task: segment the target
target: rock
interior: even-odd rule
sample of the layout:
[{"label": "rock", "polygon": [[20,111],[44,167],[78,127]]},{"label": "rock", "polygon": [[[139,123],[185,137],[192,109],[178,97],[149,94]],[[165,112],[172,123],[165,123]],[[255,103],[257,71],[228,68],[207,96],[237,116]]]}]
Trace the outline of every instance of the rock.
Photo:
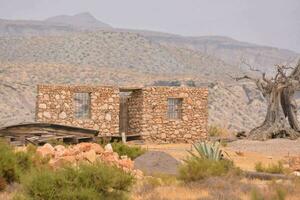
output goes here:
[{"label": "rock", "polygon": [[46,104],[39,104],[39,108],[44,109],[48,108],[47,107]]},{"label": "rock", "polygon": [[50,113],[45,111],[44,113],[43,111],[43,116],[47,118],[51,118],[51,114]]},{"label": "rock", "polygon": [[61,112],[59,115],[60,120],[61,119],[65,119],[67,116],[68,115],[64,112]]},{"label": "rock", "polygon": [[107,144],[106,144],[104,148],[106,152],[113,152],[113,149],[111,144],[109,143]]},{"label": "rock", "polygon": [[110,113],[106,113],[105,118],[106,121],[111,121],[111,114]]},{"label": "rock", "polygon": [[101,107],[100,105],[100,109],[103,110],[107,110],[108,108],[108,104],[103,104]]},{"label": "rock", "polygon": [[114,152],[113,151],[111,144],[107,144],[103,150],[102,146],[96,143],[82,143],[66,147],[61,145],[57,145],[53,147],[49,144],[44,144],[46,145],[37,148],[37,153],[43,156],[50,156],[49,165],[54,169],[62,167],[67,164],[76,166],[81,163],[85,163],[87,164],[96,162],[98,160],[107,164],[116,166],[121,169],[127,172],[131,173],[138,178],[140,178],[143,176],[142,172],[134,169],[134,163],[131,159],[126,156],[119,157],[118,153]]},{"label": "rock", "polygon": [[129,169],[133,169],[134,167],[134,162],[132,160],[128,159],[122,159],[118,161],[118,163],[122,168]]},{"label": "rock", "polygon": [[94,150],[90,150],[90,151],[84,153],[83,156],[85,159],[92,163],[94,163],[96,160],[96,152]]},{"label": "rock", "polygon": [[110,103],[114,102],[114,99],[113,98],[109,98],[108,100]]},{"label": "rock", "polygon": [[63,152],[61,151],[64,151],[66,148],[62,145],[57,145],[54,147],[55,151]]},{"label": "rock", "polygon": [[87,143],[83,142],[85,143],[80,143],[76,145],[79,149],[79,150],[83,152],[87,152],[87,151],[91,150],[92,146],[92,144],[91,143]]},{"label": "rock", "polygon": [[55,149],[51,146],[53,145],[46,143],[48,144],[43,145],[45,146],[39,147],[37,149],[37,153],[43,157],[49,156],[52,157],[55,155]]},{"label": "rock", "polygon": [[76,160],[74,156],[62,156],[64,157],[60,157],[52,159],[49,161],[49,165],[54,168],[55,168],[55,169],[63,166],[67,164],[74,164]]},{"label": "rock", "polygon": [[300,176],[300,172],[298,171],[294,171],[292,174],[299,177]]},{"label": "rock", "polygon": [[92,143],[91,148],[91,149],[95,151],[96,154],[100,154],[104,152],[104,150],[102,146],[98,144],[94,143]]},{"label": "rock", "polygon": [[147,174],[149,175],[154,174],[159,174],[163,173],[172,175],[176,175],[178,171],[177,170],[178,165],[179,167],[180,162],[178,161],[170,155],[164,152],[156,151],[149,151],[144,154],[138,157],[134,160],[134,169],[142,170],[143,171]]}]

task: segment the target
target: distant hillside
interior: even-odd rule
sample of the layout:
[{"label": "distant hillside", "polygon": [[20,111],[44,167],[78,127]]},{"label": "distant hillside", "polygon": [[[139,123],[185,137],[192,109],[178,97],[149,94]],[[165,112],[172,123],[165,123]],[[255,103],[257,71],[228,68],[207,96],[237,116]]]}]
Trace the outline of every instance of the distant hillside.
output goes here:
[{"label": "distant hillside", "polygon": [[71,16],[66,15],[62,15],[49,18],[43,21],[33,20],[12,20],[0,19],[0,36],[10,37],[23,36],[41,36],[45,35],[49,36],[54,35],[62,35],[68,33],[80,32],[88,30],[103,29],[111,29],[111,26],[98,20],[89,13],[79,13],[79,14]]},{"label": "distant hillside", "polygon": [[160,43],[174,46],[187,48],[196,50],[201,52],[218,58],[232,65],[240,66],[244,69],[248,69],[248,66],[240,64],[243,59],[254,67],[263,71],[271,73],[274,69],[274,65],[277,64],[291,63],[295,62],[300,55],[290,50],[280,49],[272,47],[262,46],[254,44],[243,42],[238,41],[231,38],[219,36],[186,37],[178,36],[165,36],[155,35],[151,34],[151,35],[146,36],[147,38]]},{"label": "distant hillside", "polygon": [[61,24],[70,25],[76,27],[80,29],[85,29],[104,28],[111,28],[111,26],[98,20],[93,16],[89,13],[85,12],[87,13],[81,13],[71,16],[67,15],[63,15],[52,17],[49,18],[45,20],[46,22],[57,23]]},{"label": "distant hillside", "polygon": [[56,63],[87,66],[85,65],[122,69],[131,69],[146,73],[160,73],[172,75],[179,74],[197,74],[202,77],[204,82],[225,81],[230,80],[229,76],[224,76],[224,73],[233,74],[240,74],[242,71],[235,67],[227,64],[223,61],[208,55],[189,49],[180,48],[171,46],[160,45],[159,43],[153,42],[138,34],[134,33],[119,32],[101,31],[96,32],[76,33],[60,36],[52,36],[21,38],[0,38],[0,60],[7,62],[46,63]]}]

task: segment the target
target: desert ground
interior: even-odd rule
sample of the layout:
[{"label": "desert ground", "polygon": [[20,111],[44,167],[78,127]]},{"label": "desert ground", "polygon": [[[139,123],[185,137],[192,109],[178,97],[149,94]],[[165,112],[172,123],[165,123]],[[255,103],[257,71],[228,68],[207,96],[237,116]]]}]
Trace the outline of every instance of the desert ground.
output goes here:
[{"label": "desert ground", "polygon": [[[265,164],[275,163],[281,160],[287,160],[289,156],[300,156],[300,139],[296,140],[282,139],[275,139],[271,140],[263,141],[243,140],[239,140],[225,144],[227,146],[222,148],[228,153],[230,158],[234,161],[237,166],[244,170],[255,171],[254,167],[256,162],[261,162]],[[175,158],[180,161],[189,156],[188,151],[193,149],[193,144],[160,144],[162,145],[154,144],[147,144],[142,146],[148,150],[155,151],[162,151],[167,153],[171,155]]]}]

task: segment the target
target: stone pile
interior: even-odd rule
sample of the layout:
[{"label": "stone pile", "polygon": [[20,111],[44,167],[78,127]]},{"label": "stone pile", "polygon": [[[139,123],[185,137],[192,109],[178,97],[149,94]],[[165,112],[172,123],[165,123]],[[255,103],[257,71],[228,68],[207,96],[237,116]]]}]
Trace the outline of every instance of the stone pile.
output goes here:
[{"label": "stone pile", "polygon": [[114,165],[122,169],[126,172],[131,173],[137,177],[141,177],[143,172],[134,169],[134,163],[131,159],[126,156],[119,156],[115,151],[114,153],[110,144],[106,145],[104,149],[99,144],[93,143],[81,143],[74,145],[66,147],[62,145],[53,146],[49,143],[37,148],[37,153],[43,157],[50,157],[49,164],[50,166],[55,169],[60,167],[66,164],[77,165],[81,163],[89,163],[102,162],[110,165]]}]

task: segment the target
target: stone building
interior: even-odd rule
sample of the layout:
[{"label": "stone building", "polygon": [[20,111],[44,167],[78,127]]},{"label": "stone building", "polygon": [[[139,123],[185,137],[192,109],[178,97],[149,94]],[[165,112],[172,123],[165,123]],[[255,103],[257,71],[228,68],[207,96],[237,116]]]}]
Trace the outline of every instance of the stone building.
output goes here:
[{"label": "stone building", "polygon": [[207,102],[208,92],[207,88],[185,87],[159,87],[131,88],[104,87],[102,86],[75,86],[53,85],[38,85],[36,112],[36,121],[41,122],[60,124],[99,130],[99,134],[103,136],[119,136],[123,131],[128,137],[132,136],[139,137],[146,141],[159,143],[163,142],[171,143],[190,142],[208,137],[207,136],[208,104]]}]

